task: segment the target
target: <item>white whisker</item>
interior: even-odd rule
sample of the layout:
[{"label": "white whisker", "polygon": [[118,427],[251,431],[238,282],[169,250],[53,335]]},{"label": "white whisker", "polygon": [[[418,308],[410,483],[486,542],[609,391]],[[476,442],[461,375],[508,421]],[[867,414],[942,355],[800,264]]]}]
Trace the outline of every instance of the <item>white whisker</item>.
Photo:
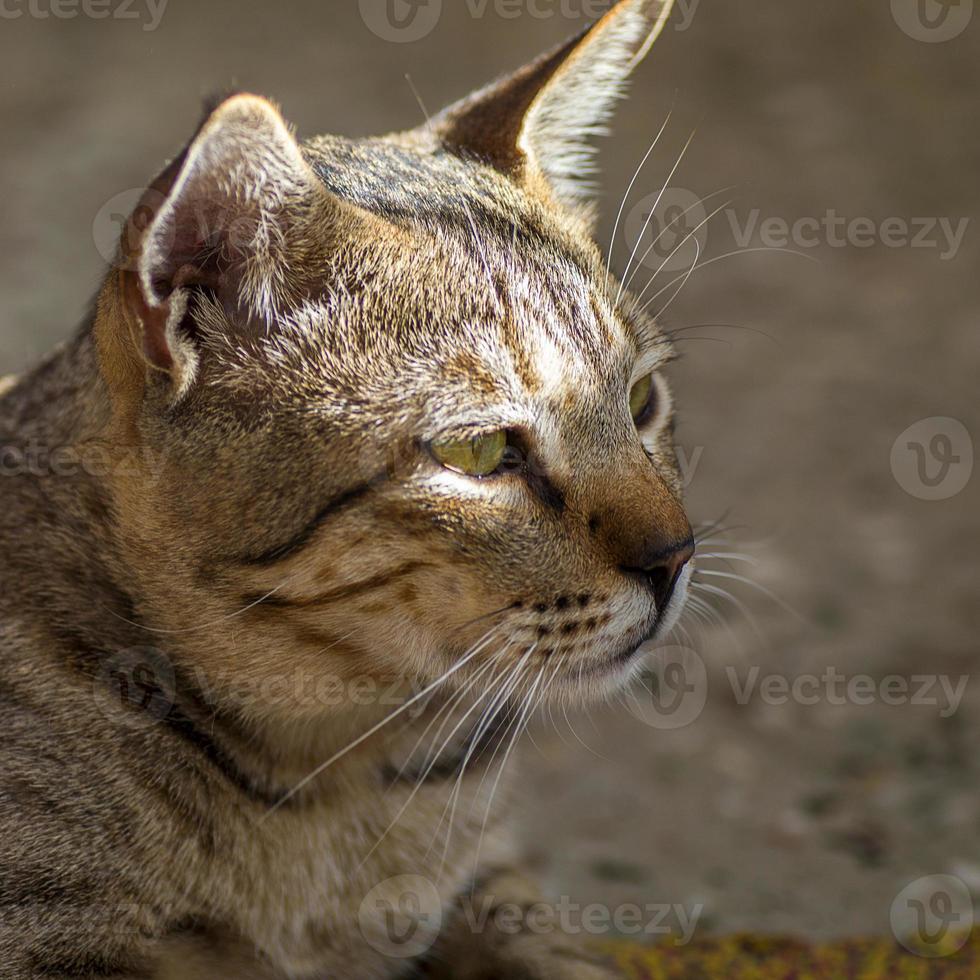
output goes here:
[{"label": "white whisker", "polygon": [[[642,242],[643,236],[656,213],[657,208],[671,180],[676,172],[695,136],[693,131],[680,153],[661,190],[655,202],[638,235],[637,242],[632,251],[623,274],[624,280],[628,277],[634,260]],[[614,305],[618,306],[625,288],[621,282]]]},{"label": "white whisker", "polygon": [[467,654],[442,675],[381,720],[352,742],[329,758],[296,784],[260,818],[260,822],[264,821],[313,780],[323,773],[328,768],[362,744],[388,724],[426,696],[469,663],[480,651],[481,647],[476,647]]},{"label": "white whisker", "polygon": [[634,186],[649,158],[653,153],[671,118],[673,109],[668,113],[660,130],[636,169],[621,202],[614,225],[607,254],[606,274],[607,286],[610,275],[612,257],[621,220],[628,200]]}]

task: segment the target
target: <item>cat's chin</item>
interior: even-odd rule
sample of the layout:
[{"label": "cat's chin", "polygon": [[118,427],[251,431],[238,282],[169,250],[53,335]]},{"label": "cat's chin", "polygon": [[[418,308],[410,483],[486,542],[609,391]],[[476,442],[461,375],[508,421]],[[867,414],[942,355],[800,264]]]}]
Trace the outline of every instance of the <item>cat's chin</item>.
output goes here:
[{"label": "cat's chin", "polygon": [[635,679],[652,644],[663,641],[680,621],[686,601],[689,584],[693,568],[685,568],[677,584],[674,596],[664,615],[652,618],[649,623],[624,642],[622,646],[583,670],[571,671],[570,680],[580,683],[582,697],[587,701],[596,695],[603,697],[627,687]]},{"label": "cat's chin", "polygon": [[603,700],[629,687],[640,671],[648,645],[646,632],[641,632],[636,638],[583,667],[570,667],[562,682],[554,684],[554,693],[575,699],[584,705]]}]

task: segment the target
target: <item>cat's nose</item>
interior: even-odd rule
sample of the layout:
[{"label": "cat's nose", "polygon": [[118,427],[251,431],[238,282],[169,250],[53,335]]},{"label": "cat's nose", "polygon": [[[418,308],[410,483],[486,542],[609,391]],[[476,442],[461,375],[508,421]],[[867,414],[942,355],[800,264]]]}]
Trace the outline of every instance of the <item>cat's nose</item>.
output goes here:
[{"label": "cat's nose", "polygon": [[695,545],[693,533],[682,504],[644,457],[633,469],[611,474],[602,494],[602,504],[595,509],[589,527],[597,541],[604,545],[613,565],[624,574],[648,588],[652,594],[658,614],[663,614],[669,603],[683,569],[694,555]]},{"label": "cat's nose", "polygon": [[695,555],[695,544],[691,538],[646,556],[639,565],[621,567],[626,574],[643,582],[653,593],[655,605],[658,615],[662,615],[669,604],[682,571]]}]

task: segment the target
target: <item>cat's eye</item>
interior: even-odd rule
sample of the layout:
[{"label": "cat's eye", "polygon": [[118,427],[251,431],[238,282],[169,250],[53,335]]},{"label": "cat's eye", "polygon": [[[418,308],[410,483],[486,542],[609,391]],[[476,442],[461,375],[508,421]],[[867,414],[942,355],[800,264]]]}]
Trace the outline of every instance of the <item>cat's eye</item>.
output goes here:
[{"label": "cat's eye", "polygon": [[471,476],[488,476],[496,471],[504,461],[508,450],[506,430],[499,430],[488,434],[462,440],[434,441],[431,445],[432,454],[442,465],[452,470]]},{"label": "cat's eye", "polygon": [[656,383],[653,375],[651,374],[635,383],[631,390],[629,400],[630,411],[635,423],[641,425],[648,421],[653,415],[656,409],[657,391]]}]

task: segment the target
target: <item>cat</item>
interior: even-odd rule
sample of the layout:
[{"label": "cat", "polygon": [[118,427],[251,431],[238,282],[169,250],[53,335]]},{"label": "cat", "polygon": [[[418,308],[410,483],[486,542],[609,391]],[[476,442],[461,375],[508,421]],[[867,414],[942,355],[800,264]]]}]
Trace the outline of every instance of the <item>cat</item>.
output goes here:
[{"label": "cat", "polygon": [[623,0],[575,39],[407,132],[357,142],[329,136],[298,143],[276,107],[261,97],[237,93],[214,104],[186,148],[145,191],[90,315],[75,337],[5,389],[0,400],[0,717],[0,960],[6,980],[255,978],[605,978],[608,970],[570,937],[474,926],[465,910],[535,900],[513,852],[506,810],[513,743],[537,703],[585,702],[618,690],[638,671],[640,645],[669,631],[683,608],[695,554],[673,442],[673,404],[662,370],[672,354],[667,337],[609,273],[593,237],[588,146],[670,13],[663,0]]}]

